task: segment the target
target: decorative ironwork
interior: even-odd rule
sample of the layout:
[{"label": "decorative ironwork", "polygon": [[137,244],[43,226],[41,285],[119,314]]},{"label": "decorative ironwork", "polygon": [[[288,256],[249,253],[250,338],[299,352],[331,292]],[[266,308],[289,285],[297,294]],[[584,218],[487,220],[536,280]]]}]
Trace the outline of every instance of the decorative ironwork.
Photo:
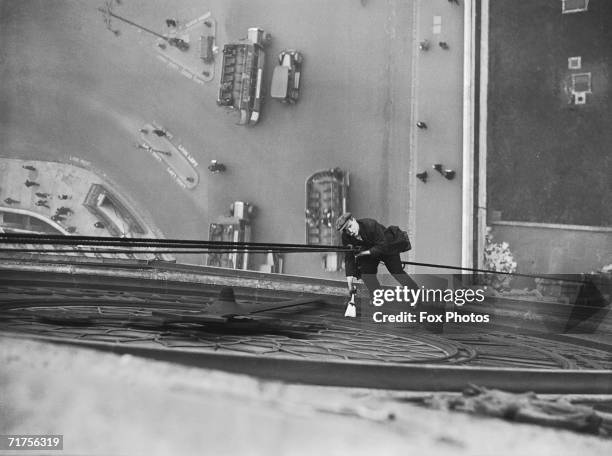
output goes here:
[{"label": "decorative ironwork", "polygon": [[[331,361],[338,360],[391,363],[438,362],[465,356],[466,350],[460,352],[458,344],[449,343],[430,337],[387,334],[361,328],[305,320],[289,321],[267,318],[240,320],[202,326],[191,323],[170,323],[154,316],[152,312],[160,310],[177,312],[175,308],[155,308],[126,306],[90,305],[86,306],[53,306],[19,307],[0,313],[0,329],[48,336],[124,344],[155,344],[168,348],[185,348],[214,351],[218,353],[241,353],[250,355],[292,357]],[[185,315],[193,315],[197,312],[185,312]]]},{"label": "decorative ironwork", "polygon": [[[612,369],[612,357],[605,351],[541,336],[516,335],[499,332],[470,334],[457,333],[440,335],[424,334],[417,328],[398,328],[394,330],[343,319],[339,307],[315,304],[243,318],[214,317],[203,312],[218,293],[218,289],[184,290],[181,294],[151,290],[130,290],[7,285],[0,288],[0,330],[69,341],[91,341],[129,346],[157,347],[164,350],[179,349],[205,353],[234,354],[259,357],[327,361],[350,361],[364,363],[397,364],[426,363],[465,364],[472,366],[559,369]],[[276,302],[282,297],[261,297],[251,304],[254,308]]]}]

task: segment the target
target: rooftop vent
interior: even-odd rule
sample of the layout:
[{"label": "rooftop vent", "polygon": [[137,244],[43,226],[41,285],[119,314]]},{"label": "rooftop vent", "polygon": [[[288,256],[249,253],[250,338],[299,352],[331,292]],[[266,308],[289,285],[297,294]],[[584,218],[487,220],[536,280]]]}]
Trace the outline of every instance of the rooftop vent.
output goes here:
[{"label": "rooftop vent", "polygon": [[581,93],[579,92],[587,93],[591,93],[591,73],[581,73],[577,74],[572,74],[572,91],[575,93]]},{"label": "rooftop vent", "polygon": [[589,0],[562,0],[562,14],[582,12],[588,10],[588,6]]},{"label": "rooftop vent", "polygon": [[568,68],[571,70],[576,70],[581,69],[581,57],[579,56],[575,56],[577,57],[572,57],[568,58]]}]

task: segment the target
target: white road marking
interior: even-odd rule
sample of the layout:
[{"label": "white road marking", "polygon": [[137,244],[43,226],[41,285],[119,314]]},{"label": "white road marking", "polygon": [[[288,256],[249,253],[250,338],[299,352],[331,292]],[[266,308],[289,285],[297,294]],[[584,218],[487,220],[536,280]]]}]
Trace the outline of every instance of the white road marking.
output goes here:
[{"label": "white road marking", "polygon": [[442,17],[440,16],[434,16],[433,19],[433,34],[440,34],[442,29]]}]

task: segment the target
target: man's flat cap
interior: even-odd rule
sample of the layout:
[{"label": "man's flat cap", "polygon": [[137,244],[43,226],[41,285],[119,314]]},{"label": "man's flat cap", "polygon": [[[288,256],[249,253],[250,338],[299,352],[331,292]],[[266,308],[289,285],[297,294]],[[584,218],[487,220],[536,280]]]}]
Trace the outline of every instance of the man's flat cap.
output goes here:
[{"label": "man's flat cap", "polygon": [[353,217],[351,212],[346,212],[339,216],[336,221],[335,226],[335,227],[337,231],[341,231],[346,225],[349,220]]}]

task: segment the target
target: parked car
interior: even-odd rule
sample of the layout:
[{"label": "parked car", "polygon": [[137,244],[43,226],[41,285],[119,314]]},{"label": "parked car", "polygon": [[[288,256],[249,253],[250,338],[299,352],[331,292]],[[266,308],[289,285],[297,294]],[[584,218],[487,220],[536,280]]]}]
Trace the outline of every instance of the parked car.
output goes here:
[{"label": "parked car", "polygon": [[272,97],[286,103],[296,103],[299,98],[300,86],[301,68],[303,60],[303,55],[299,52],[295,50],[284,50],[278,55],[279,64],[274,70],[272,77],[271,94]]},{"label": "parked car", "polygon": [[206,63],[212,63],[214,59],[214,44],[215,40],[214,36],[209,35],[207,36],[200,36],[200,58]]}]

